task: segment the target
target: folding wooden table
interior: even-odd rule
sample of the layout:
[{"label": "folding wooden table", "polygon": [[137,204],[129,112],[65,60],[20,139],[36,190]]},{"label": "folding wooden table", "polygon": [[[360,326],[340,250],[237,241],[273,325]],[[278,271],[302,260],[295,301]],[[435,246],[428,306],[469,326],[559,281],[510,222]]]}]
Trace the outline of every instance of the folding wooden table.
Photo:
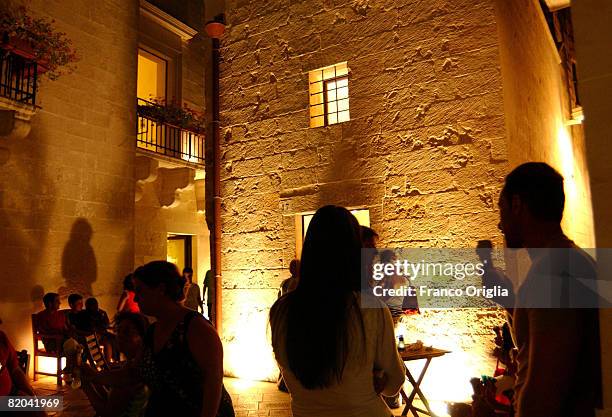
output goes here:
[{"label": "folding wooden table", "polygon": [[[419,413],[430,416],[435,416],[431,409],[427,400],[420,388],[420,386],[431,361],[435,357],[439,357],[451,352],[449,351],[440,349],[423,347],[419,350],[407,350],[399,352],[404,362],[425,359],[425,364],[420,374],[416,380],[412,375],[406,365],[406,377],[413,388],[411,394],[407,395],[403,388],[399,391],[406,405],[402,412],[401,416],[407,416],[409,411],[416,417],[419,417]],[[424,410],[413,405],[413,402],[417,396],[425,406]]]}]

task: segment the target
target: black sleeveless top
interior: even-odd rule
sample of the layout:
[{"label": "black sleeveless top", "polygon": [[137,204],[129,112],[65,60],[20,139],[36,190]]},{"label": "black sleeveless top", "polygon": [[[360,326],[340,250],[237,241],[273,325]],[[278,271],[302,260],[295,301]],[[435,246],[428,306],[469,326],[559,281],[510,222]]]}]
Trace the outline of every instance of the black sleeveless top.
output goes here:
[{"label": "black sleeveless top", "polygon": [[[187,330],[192,319],[199,315],[195,311],[187,313],[183,319],[179,322],[166,343],[158,353],[154,352],[154,324],[150,326],[145,336],[143,357],[140,369],[141,377],[151,392],[145,415],[147,417],[169,416],[200,417],[203,405],[203,375],[189,348],[187,338]],[[231,398],[223,386],[222,389],[222,397],[217,417],[233,417],[234,413]]]}]

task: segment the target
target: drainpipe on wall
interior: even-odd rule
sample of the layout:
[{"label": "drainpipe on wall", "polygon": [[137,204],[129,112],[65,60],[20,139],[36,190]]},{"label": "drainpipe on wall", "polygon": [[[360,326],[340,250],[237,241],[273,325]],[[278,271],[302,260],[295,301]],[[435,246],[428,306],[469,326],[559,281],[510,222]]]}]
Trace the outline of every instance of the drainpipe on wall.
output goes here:
[{"label": "drainpipe on wall", "polygon": [[221,254],[221,202],[220,169],[221,160],[220,153],[220,125],[219,74],[220,52],[220,38],[223,34],[225,28],[223,15],[217,15],[213,21],[207,23],[205,29],[208,35],[212,40],[212,129],[213,133],[212,137],[213,141],[212,148],[212,175],[213,223],[211,241],[211,269],[214,276],[215,300],[215,309],[214,324],[220,336],[222,332],[221,326],[222,320],[222,297]]}]

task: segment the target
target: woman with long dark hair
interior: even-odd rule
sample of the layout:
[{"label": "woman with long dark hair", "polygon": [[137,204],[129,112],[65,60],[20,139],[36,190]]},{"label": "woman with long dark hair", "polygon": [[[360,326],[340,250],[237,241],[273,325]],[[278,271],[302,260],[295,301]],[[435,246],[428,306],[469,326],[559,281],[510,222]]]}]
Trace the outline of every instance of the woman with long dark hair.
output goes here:
[{"label": "woman with long dark hair", "polygon": [[142,378],[151,391],[151,395],[146,412],[145,417],[166,417],[170,416],[193,417],[233,417],[234,413],[231,399],[223,386],[223,353],[221,341],[213,326],[198,313],[181,305],[185,280],[179,273],[175,265],[165,261],[154,261],[136,269],[134,276],[136,299],[143,313],[154,317],[158,320],[150,326],[145,336],[142,362],[140,368]]},{"label": "woman with long dark hair", "polygon": [[373,297],[361,293],[361,241],[359,223],[347,209],[336,206],[325,206],[318,210],[310,223],[302,249],[300,279],[296,289],[282,297],[273,306],[270,313],[273,350],[292,398],[293,417],[314,416],[321,417],[344,416],[387,417],[392,414],[378,394],[396,395],[404,381],[404,365],[397,352],[391,315],[383,303],[375,299],[368,302],[368,306],[374,305],[378,308],[361,308],[361,297]]}]

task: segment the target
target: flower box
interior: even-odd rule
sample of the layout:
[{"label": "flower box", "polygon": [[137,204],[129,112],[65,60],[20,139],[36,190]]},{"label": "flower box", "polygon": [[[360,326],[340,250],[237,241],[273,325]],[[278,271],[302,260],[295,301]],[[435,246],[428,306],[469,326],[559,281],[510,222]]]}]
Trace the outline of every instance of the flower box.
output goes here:
[{"label": "flower box", "polygon": [[72,44],[65,33],[56,31],[53,26],[53,22],[46,18],[32,17],[24,6],[14,10],[0,14],[0,33],[1,37],[0,47],[24,58],[37,63],[38,74],[46,74],[47,78],[54,80],[63,74],[72,72],[75,68],[71,64],[78,61],[76,53],[72,48]]}]

